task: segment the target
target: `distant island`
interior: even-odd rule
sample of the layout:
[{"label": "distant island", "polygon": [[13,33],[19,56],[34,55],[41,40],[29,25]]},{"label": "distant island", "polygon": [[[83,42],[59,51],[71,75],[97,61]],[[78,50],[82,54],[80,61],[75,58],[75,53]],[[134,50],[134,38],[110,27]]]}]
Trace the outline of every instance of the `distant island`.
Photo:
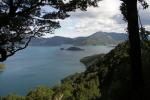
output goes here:
[{"label": "distant island", "polygon": [[74,46],[72,46],[68,48],[60,48],[60,50],[64,50],[73,51],[83,51],[84,49]]},{"label": "distant island", "polygon": [[66,50],[73,51],[82,51],[85,50],[78,47],[70,47]]},{"label": "distant island", "polygon": [[108,45],[108,46],[112,45],[116,45],[126,40],[127,40],[127,34],[121,33],[113,33],[101,32],[97,32],[89,36],[85,37],[70,38],[66,37],[57,36],[49,38],[34,38],[29,45],[32,46],[55,46],[66,45],[66,44],[78,46],[87,45]]}]

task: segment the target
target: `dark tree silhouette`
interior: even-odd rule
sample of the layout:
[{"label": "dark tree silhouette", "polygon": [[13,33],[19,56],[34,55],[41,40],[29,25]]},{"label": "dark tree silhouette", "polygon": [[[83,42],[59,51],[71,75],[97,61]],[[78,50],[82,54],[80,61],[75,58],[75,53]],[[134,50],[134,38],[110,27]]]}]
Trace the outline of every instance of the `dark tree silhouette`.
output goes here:
[{"label": "dark tree silhouette", "polygon": [[133,92],[137,93],[138,96],[136,97],[141,97],[136,99],[142,100],[142,93],[141,88],[142,89],[144,84],[142,72],[141,56],[140,38],[139,33],[138,17],[137,8],[137,0],[132,0],[132,1],[127,0],[127,15],[128,25],[129,37],[130,49],[129,53],[130,51],[130,56],[131,66],[132,74],[133,88],[135,91]]},{"label": "dark tree silhouette", "polygon": [[[18,51],[23,49],[27,47],[30,41],[33,37],[39,37],[44,35],[44,33],[53,33],[54,29],[56,29],[60,27],[59,22],[56,20],[59,19],[64,19],[70,16],[67,13],[67,12],[74,11],[79,8],[79,9],[84,10],[89,6],[97,6],[97,1],[100,1],[98,0],[72,0],[68,2],[64,2],[64,0],[1,0],[0,5],[0,55],[1,53],[0,61],[5,61],[8,57],[13,55],[14,54]],[[57,10],[55,11],[50,12],[46,13],[42,13],[41,15],[41,10],[42,6],[44,6],[47,5]]]},{"label": "dark tree silhouette", "polygon": [[[24,0],[2,0],[2,2],[0,2],[0,52],[1,56],[0,61],[5,61],[7,57],[12,56],[16,52],[25,48],[26,48],[33,37],[42,36],[44,31],[44,33],[52,33],[53,30],[60,27],[58,22],[53,21],[49,19],[45,20],[44,18],[40,18],[40,9],[38,6],[43,4],[42,1],[38,1],[37,3],[37,0],[32,1]],[[64,15],[58,16],[61,14],[59,13],[53,13],[52,11],[51,15],[53,15],[52,18],[57,18],[55,17],[62,18],[63,16]],[[42,17],[44,17],[43,15]]]},{"label": "dark tree silhouette", "polygon": [[137,95],[134,97],[138,97],[133,99],[135,100],[142,100],[142,94],[144,87],[143,73],[141,60],[141,44],[139,30],[139,24],[138,19],[139,15],[138,17],[137,2],[139,1],[142,5],[144,10],[145,9],[148,7],[148,4],[143,0],[122,0],[123,2],[121,6],[121,10],[124,16],[124,18],[128,23],[128,27],[127,27],[128,29],[129,37],[130,51],[129,49],[130,57],[131,68],[132,76],[132,83],[134,95]]}]

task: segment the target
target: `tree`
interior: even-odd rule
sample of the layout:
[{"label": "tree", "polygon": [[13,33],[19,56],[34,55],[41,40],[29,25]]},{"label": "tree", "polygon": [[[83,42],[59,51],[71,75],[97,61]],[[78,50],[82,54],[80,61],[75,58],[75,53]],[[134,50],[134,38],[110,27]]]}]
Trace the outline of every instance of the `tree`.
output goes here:
[{"label": "tree", "polygon": [[[66,0],[1,0],[0,5],[0,52],[1,56],[0,61],[5,61],[8,57],[13,55],[18,51],[23,49],[26,48],[33,37],[39,37],[44,35],[44,33],[53,33],[54,29],[56,29],[60,27],[59,22],[58,23],[57,19],[64,19],[70,16],[66,13],[70,11],[76,11],[74,10],[80,8],[78,9],[85,10],[89,6],[97,6],[97,1],[101,1],[99,0],[72,0],[68,2],[63,2]],[[49,6],[57,10],[55,11],[45,13],[41,13],[41,10],[44,5],[45,7],[45,5]]]},{"label": "tree", "polygon": [[123,14],[125,19],[128,23],[129,42],[130,46],[130,51],[129,49],[130,57],[131,68],[132,76],[132,81],[133,91],[135,94],[137,98],[135,99],[138,100],[142,100],[143,96],[142,98],[142,92],[143,92],[142,90],[144,87],[143,73],[141,60],[141,46],[140,39],[139,28],[138,17],[137,2],[139,1],[142,5],[145,10],[148,6],[148,4],[143,0],[122,0],[123,2],[121,8]]},{"label": "tree", "polygon": [[[42,4],[42,2],[36,2],[36,0],[35,1],[19,0],[4,0],[1,2],[0,9],[1,7],[0,12],[0,53],[2,57],[1,57],[0,61],[5,61],[7,57],[14,55],[17,51],[21,50],[27,47],[32,38],[36,36],[42,36],[43,34],[42,32],[46,33],[47,32],[52,33],[53,30],[60,27],[58,22],[55,22],[51,20],[38,19],[38,16],[40,16],[40,8],[37,8],[38,6]],[[53,13],[52,13],[52,18],[54,18],[57,16],[61,14]]]},{"label": "tree", "polygon": [[[130,55],[131,67],[132,75],[133,87],[135,91],[133,92],[139,91],[137,95],[141,95],[142,91],[141,90],[144,84],[143,83],[142,67],[141,58],[141,49],[140,42],[139,29],[138,20],[137,5],[137,0],[131,0],[133,1],[129,0],[131,1],[128,0],[127,3],[127,15],[128,25],[129,37],[130,49],[129,53],[130,51]],[[142,99],[140,96],[140,99],[140,100]],[[138,100],[138,98],[136,99]]]},{"label": "tree", "polygon": [[[0,60],[3,61],[10,55],[12,55],[17,51],[23,49],[27,46],[31,39],[31,37],[43,35],[43,31],[55,29],[59,27],[59,23],[56,22],[51,20],[58,19],[63,19],[70,16],[66,13],[70,11],[74,11],[77,9],[86,10],[88,6],[94,6],[94,7],[98,6],[97,2],[102,0],[69,0],[68,2],[64,2],[64,0],[12,0],[2,0],[1,8],[0,13],[0,38],[1,36],[0,43],[1,47],[0,51],[3,59]],[[138,96],[140,92],[143,87],[142,65],[141,62],[141,50],[140,43],[139,28],[138,19],[137,2],[141,3],[145,10],[148,6],[145,0],[120,0],[123,2],[121,6],[121,10],[125,20],[128,22],[128,32],[129,36],[130,52],[130,57],[132,73],[133,87]],[[58,10],[57,12],[53,12],[46,14],[43,16],[41,16],[40,11],[42,5],[48,5]],[[34,30],[30,30],[32,29],[28,27],[36,25],[37,23],[37,27],[34,27]],[[20,48],[20,44],[25,44],[25,46]],[[6,51],[10,53],[11,54],[6,54]],[[141,97],[137,99],[142,99],[142,97]],[[47,25],[48,23],[48,26],[44,26]]]}]

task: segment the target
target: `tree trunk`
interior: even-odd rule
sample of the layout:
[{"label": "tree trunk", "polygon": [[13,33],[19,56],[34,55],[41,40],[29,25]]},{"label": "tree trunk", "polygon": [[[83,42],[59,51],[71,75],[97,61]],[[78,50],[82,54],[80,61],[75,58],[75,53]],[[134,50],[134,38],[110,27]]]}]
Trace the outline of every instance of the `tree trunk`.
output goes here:
[{"label": "tree trunk", "polygon": [[130,55],[131,69],[132,77],[133,91],[135,95],[136,98],[137,96],[136,100],[142,100],[142,94],[141,94],[144,83],[143,78],[142,71],[141,54],[140,40],[139,31],[138,19],[137,4],[137,0],[127,0],[127,13],[128,29],[129,37],[130,51],[129,49]]},{"label": "tree trunk", "polygon": [[0,47],[0,62],[1,62],[5,61],[7,57],[7,53],[6,50]]},{"label": "tree trunk", "polygon": [[9,17],[12,17],[14,15],[15,11],[13,0],[9,0],[9,10],[10,8],[9,13]]}]

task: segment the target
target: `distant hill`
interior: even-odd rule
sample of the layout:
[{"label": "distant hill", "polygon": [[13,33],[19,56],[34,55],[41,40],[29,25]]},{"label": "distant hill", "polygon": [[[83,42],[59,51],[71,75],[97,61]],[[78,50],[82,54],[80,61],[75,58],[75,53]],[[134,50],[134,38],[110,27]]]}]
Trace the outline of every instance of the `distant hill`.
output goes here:
[{"label": "distant hill", "polygon": [[35,46],[56,46],[65,44],[80,45],[115,45],[126,40],[127,40],[127,35],[122,33],[111,33],[101,32],[97,32],[87,37],[81,37],[73,38],[69,38],[65,37],[57,36],[50,38],[35,38],[31,41],[30,45]]},{"label": "distant hill", "polygon": [[73,44],[74,42],[75,41],[71,38],[56,36],[55,37],[49,38],[35,38],[31,40],[30,45],[35,46],[56,46],[66,44]]},{"label": "distant hill", "polygon": [[82,41],[78,42],[78,38],[75,43],[75,44],[80,45],[112,45],[110,44],[115,45],[126,40],[127,39],[127,35],[122,33],[111,33],[101,32],[97,32],[83,39]]}]

